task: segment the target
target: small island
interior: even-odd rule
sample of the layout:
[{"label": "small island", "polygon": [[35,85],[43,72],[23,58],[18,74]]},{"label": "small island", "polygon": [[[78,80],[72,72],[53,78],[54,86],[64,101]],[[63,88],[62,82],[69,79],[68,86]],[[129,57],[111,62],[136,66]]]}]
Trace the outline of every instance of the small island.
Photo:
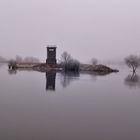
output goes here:
[{"label": "small island", "polygon": [[61,63],[57,63],[56,56],[56,46],[48,46],[47,49],[47,56],[46,63],[19,63],[15,61],[9,61],[8,65],[9,69],[10,70],[15,69],[32,70],[41,72],[56,71],[60,71],[69,72],[67,71],[76,72],[95,72],[101,74],[106,74],[114,72],[119,72],[119,70],[115,69],[113,69],[104,65],[100,64],[93,64],[95,65],[87,64],[82,64],[80,63],[76,60],[71,58],[69,54],[65,52],[62,55],[62,59],[63,59]]}]

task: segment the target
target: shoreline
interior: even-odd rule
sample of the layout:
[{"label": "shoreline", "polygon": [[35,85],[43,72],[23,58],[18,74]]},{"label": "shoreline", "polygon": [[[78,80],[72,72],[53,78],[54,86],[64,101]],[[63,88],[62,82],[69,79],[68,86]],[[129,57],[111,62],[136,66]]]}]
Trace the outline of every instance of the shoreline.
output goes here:
[{"label": "shoreline", "polygon": [[[18,69],[21,70],[21,69],[24,70],[31,70],[41,72],[56,71],[56,72],[59,71],[59,72],[62,71],[63,71],[63,66],[59,64],[51,64],[51,65],[44,63],[17,63],[16,66],[17,71]],[[90,73],[88,72],[93,73],[99,73],[104,74],[108,73],[119,72],[119,70],[110,68],[110,67],[100,64],[96,65],[84,64],[80,64],[80,68],[79,72]]]}]

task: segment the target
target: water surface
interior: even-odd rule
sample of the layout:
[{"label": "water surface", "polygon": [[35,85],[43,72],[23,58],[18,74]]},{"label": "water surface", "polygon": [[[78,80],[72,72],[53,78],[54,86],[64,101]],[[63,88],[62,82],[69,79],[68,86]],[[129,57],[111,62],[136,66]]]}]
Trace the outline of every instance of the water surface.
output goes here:
[{"label": "water surface", "polygon": [[8,72],[8,69],[5,65],[0,67],[0,139],[3,140],[139,140],[140,138],[140,83],[139,76],[140,72],[133,76],[129,69],[124,67],[120,68],[120,72],[102,76],[91,74],[84,74],[66,75],[59,73],[44,73],[28,71],[18,71]]}]

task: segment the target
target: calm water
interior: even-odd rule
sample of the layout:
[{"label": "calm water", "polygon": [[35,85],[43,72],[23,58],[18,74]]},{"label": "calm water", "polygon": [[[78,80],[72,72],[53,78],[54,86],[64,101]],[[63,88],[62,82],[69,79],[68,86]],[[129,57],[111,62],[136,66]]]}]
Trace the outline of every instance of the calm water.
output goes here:
[{"label": "calm water", "polygon": [[43,73],[27,71],[8,72],[7,66],[0,65],[0,140],[140,140],[140,82],[139,75],[132,75],[128,68],[120,68],[120,72],[116,74],[115,73],[103,76],[99,76],[91,74],[64,75],[60,73]]}]

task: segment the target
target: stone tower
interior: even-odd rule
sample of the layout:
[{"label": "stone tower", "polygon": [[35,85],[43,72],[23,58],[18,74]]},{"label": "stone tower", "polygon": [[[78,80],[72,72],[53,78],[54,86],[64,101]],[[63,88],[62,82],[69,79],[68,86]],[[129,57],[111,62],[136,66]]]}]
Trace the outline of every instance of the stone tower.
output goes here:
[{"label": "stone tower", "polygon": [[56,64],[56,46],[47,46],[47,55],[46,64]]}]

